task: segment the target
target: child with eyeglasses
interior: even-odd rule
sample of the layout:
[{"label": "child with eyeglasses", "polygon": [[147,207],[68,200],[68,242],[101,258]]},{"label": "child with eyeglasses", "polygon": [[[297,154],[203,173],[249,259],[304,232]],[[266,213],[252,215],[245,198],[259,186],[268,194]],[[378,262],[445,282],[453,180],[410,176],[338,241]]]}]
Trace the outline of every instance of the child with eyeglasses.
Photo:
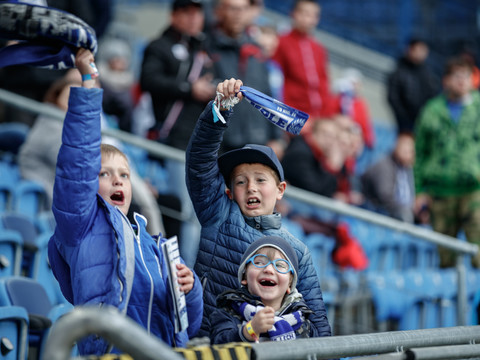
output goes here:
[{"label": "child with eyeglasses", "polygon": [[210,315],[211,333],[212,343],[216,344],[241,341],[245,342],[274,341],[292,340],[298,338],[318,337],[316,329],[308,319],[313,312],[306,304],[302,296],[296,289],[298,270],[298,260],[295,251],[287,241],[277,236],[265,236],[253,242],[244,253],[238,270],[238,277],[241,287],[235,290],[228,290],[217,296],[217,309]]}]

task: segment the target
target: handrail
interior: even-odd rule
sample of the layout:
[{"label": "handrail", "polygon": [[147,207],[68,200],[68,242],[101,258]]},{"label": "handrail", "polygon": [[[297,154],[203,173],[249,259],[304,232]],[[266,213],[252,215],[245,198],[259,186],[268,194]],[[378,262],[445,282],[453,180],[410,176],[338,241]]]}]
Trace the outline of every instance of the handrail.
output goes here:
[{"label": "handrail", "polygon": [[[288,197],[344,215],[350,216],[400,232],[404,232],[419,238],[450,249],[464,255],[475,255],[478,251],[478,246],[440,233],[404,222],[379,214],[353,206],[289,185],[284,196]],[[143,149],[154,155],[164,158],[185,162],[185,155],[184,151],[119,130],[106,128],[102,130],[102,134],[113,137],[125,142]],[[63,121],[66,113],[50,105],[38,102],[29,98],[0,89],[0,100],[9,104],[33,113],[42,113],[55,120]],[[458,290],[457,312],[458,318],[458,325],[466,325],[467,298],[466,291],[466,272],[460,255],[457,262]]]},{"label": "handrail", "polygon": [[[408,349],[473,344],[480,339],[480,326],[463,326],[455,327],[350,335],[303,339],[281,342],[265,342],[252,345],[252,357],[258,360],[285,360],[306,359],[314,355],[319,359],[325,359],[355,356],[381,354],[402,351]],[[70,352],[74,343],[87,335],[96,334],[105,339],[120,350],[136,359],[176,360],[183,359],[159,339],[148,335],[146,330],[132,320],[120,313],[116,308],[108,306],[100,307],[80,306],[59,319],[52,328],[45,347],[44,358],[48,360],[65,360],[69,358]]]},{"label": "handrail", "polygon": [[444,346],[436,347],[413,348],[403,352],[391,353],[375,356],[362,357],[361,360],[409,360],[413,359],[418,360],[443,360],[466,359],[478,359],[480,356],[480,345],[474,344],[469,345]]},{"label": "handrail", "polygon": [[[394,219],[390,217],[366,210],[292,186],[288,186],[286,191],[285,196],[344,215],[355,217],[367,222],[383,226],[396,231],[407,233],[453,250],[462,253],[473,255],[478,252],[478,246],[437,232]],[[114,137],[120,140],[143,149],[154,155],[174,160],[181,162],[185,162],[185,152],[181,150],[116,129],[107,128],[102,130],[102,134]],[[35,101],[29,98],[0,89],[0,100],[33,113],[42,113],[55,120],[63,121],[65,116],[65,112],[50,105]]]},{"label": "handrail", "polygon": [[480,326],[462,326],[456,327],[401,331],[396,331],[376,333],[336,336],[295,340],[295,342],[267,342],[251,345],[256,360],[285,360],[306,359],[316,355],[316,359],[326,359],[378,354],[401,351],[412,348],[435,347],[470,344],[480,339]]},{"label": "handrail", "polygon": [[47,339],[43,356],[44,360],[65,360],[69,359],[72,347],[75,342],[91,334],[95,334],[106,340],[121,351],[130,355],[135,359],[154,360],[182,360],[183,358],[163,342],[147,333],[145,329],[132,319],[120,313],[116,308],[109,306],[97,307],[89,306],[75,307],[75,309],[58,319],[53,326]]}]

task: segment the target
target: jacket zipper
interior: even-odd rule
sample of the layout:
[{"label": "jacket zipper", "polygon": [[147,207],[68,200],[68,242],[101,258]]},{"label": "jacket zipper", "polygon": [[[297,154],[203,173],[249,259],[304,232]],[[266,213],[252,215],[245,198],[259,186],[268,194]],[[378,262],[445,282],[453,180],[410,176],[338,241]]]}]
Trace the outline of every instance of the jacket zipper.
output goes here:
[{"label": "jacket zipper", "polygon": [[138,227],[139,231],[139,235],[134,235],[138,245],[140,254],[142,261],[144,267],[149,277],[150,281],[150,294],[148,310],[147,326],[147,330],[149,334],[150,332],[151,318],[152,311],[153,301],[154,292],[153,279],[146,265],[145,261],[141,247],[140,240],[140,227]]}]

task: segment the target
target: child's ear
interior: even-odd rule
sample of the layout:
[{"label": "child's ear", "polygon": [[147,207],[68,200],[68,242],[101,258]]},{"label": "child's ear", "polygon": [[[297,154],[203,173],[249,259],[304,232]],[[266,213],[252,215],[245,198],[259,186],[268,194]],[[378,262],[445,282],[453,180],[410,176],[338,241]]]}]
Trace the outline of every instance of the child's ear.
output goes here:
[{"label": "child's ear", "polygon": [[278,188],[277,199],[277,200],[281,200],[282,199],[286,189],[286,185],[287,185],[285,181],[283,181],[279,183],[277,187]]},{"label": "child's ear", "polygon": [[290,287],[289,287],[286,292],[288,294],[292,293],[291,292]]},{"label": "child's ear", "polygon": [[241,282],[242,285],[247,285],[247,280],[245,279],[244,278]]},{"label": "child's ear", "polygon": [[227,187],[226,189],[225,187],[225,192],[229,199],[232,200],[233,200],[233,195],[230,189]]}]

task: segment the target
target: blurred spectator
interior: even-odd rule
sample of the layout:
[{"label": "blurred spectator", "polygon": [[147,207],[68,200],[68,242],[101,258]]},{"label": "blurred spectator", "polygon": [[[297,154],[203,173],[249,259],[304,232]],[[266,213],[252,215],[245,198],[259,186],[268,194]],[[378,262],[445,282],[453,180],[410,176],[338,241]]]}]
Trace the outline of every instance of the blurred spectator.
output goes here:
[{"label": "blurred spectator", "polygon": [[[221,81],[232,78],[242,79],[244,84],[270,96],[269,74],[262,50],[247,33],[247,26],[251,23],[250,0],[218,0],[215,9],[216,24],[210,35],[209,48],[215,71],[215,78]],[[283,138],[283,131],[265,119],[262,114],[245,101],[237,104],[230,125],[224,135],[222,146],[222,152],[242,147],[248,143],[265,145],[271,141]]]},{"label": "blurred spectator", "polygon": [[304,132],[292,139],[286,151],[282,161],[286,180],[292,185],[328,197],[335,197],[340,191],[345,191],[348,183],[348,176],[345,164],[347,156],[341,143],[340,138],[340,128],[338,123],[332,119],[317,119],[312,123],[311,132]]},{"label": "blurred spectator", "polygon": [[362,189],[368,203],[367,208],[374,211],[381,213],[406,222],[414,223],[414,209],[415,189],[413,175],[413,167],[415,160],[415,146],[413,135],[409,133],[400,133],[397,139],[395,147],[391,153],[385,156],[368,168],[361,177]]},{"label": "blurred spectator", "polygon": [[269,82],[273,98],[283,102],[284,100],[284,76],[281,68],[276,61],[273,60],[272,57],[278,47],[279,37],[276,28],[274,24],[260,24],[258,28],[255,39],[262,49],[263,56],[267,59],[266,61],[268,72]]},{"label": "blurred spectator", "polygon": [[393,111],[399,132],[412,132],[420,110],[427,100],[438,94],[440,90],[440,85],[437,78],[425,62],[429,54],[429,47],[427,43],[420,39],[415,38],[410,40],[404,54],[398,61],[394,72],[390,74],[388,81],[388,101]]},{"label": "blurred spectator", "polygon": [[359,70],[352,68],[346,68],[339,78],[335,80],[333,86],[335,93],[332,100],[332,111],[350,116],[361,128],[365,145],[370,148],[373,148],[375,140],[375,134],[372,125],[368,105],[366,101],[361,95],[361,89],[363,76]]},{"label": "blurred spectator", "polygon": [[[44,115],[39,115],[20,149],[18,160],[19,168],[23,178],[38,182],[44,187],[50,204],[52,200],[57,157],[61,142],[63,122]],[[149,187],[134,170],[135,164],[131,164],[131,181],[133,185],[132,211],[137,206],[149,219],[148,228],[154,233],[164,232],[163,222],[156,201]],[[45,95],[44,102],[63,110],[67,111],[70,87],[82,85],[80,73],[77,69],[72,69],[61,78],[53,83]],[[110,142],[114,139],[102,139],[102,141]]]},{"label": "blurred spectator", "polygon": [[320,20],[321,6],[314,0],[296,0],[291,14],[292,24],[292,30],[287,34],[281,36],[278,46],[273,58],[281,67],[285,76],[284,97],[284,102],[289,105],[307,113],[312,117],[330,116],[329,101],[330,97],[328,69],[328,56],[326,50],[312,35]]},{"label": "blurred spectator", "polygon": [[103,99],[103,109],[106,114],[115,116],[120,130],[132,132],[132,115],[134,107],[134,100],[133,93],[135,82],[134,74],[131,68],[131,49],[127,41],[117,38],[107,38],[100,42],[97,66],[100,74],[101,85],[104,90]]},{"label": "blurred spectator", "polygon": [[149,138],[160,141],[180,149],[185,150],[196,121],[207,102],[215,96],[215,86],[211,83],[212,75],[209,68],[211,64],[204,50],[205,38],[203,31],[204,21],[204,14],[201,0],[175,0],[172,4],[169,26],[160,36],[149,43],[145,50],[141,67],[140,83],[142,91],[150,92],[156,123],[149,133]]},{"label": "blurred spectator", "polygon": [[[433,230],[456,237],[460,230],[464,231],[469,242],[480,244],[480,166],[479,158],[480,150],[480,93],[476,90],[472,90],[472,71],[471,64],[460,57],[449,59],[446,65],[443,77],[443,93],[429,101],[422,110],[417,122],[415,139],[416,149],[416,160],[414,168],[415,183],[417,196],[415,205],[417,210],[426,205],[430,207]],[[442,267],[455,266],[455,253],[445,248],[440,248],[440,259]],[[475,266],[480,268],[480,252],[472,259]]]}]

